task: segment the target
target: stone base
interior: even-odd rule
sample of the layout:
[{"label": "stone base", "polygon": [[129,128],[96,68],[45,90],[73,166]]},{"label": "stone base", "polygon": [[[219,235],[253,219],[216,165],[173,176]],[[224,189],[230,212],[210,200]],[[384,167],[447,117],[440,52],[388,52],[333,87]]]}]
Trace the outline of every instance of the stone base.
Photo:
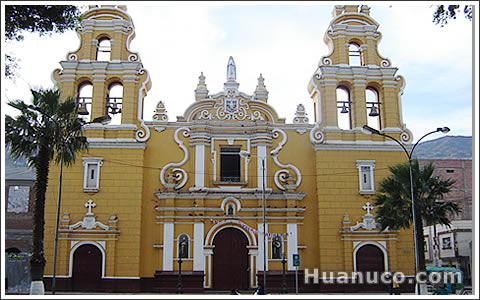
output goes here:
[{"label": "stone base", "polygon": [[31,284],[30,291],[30,295],[43,295],[45,294],[45,290],[43,281],[32,281]]}]

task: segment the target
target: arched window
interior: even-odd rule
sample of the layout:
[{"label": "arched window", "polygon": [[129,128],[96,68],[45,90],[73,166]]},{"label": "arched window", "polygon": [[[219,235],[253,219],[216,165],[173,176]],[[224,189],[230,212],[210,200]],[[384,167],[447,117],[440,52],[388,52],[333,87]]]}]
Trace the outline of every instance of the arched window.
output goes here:
[{"label": "arched window", "polygon": [[115,82],[110,84],[108,94],[107,96],[106,113],[110,115],[112,119],[111,124],[120,124],[121,122],[122,103],[123,99],[123,85],[119,82]]},{"label": "arched window", "polygon": [[350,94],[348,88],[344,86],[340,86],[336,89],[337,107],[337,119],[339,128],[346,130],[350,130],[352,126],[351,125],[351,107]]},{"label": "arched window", "polygon": [[381,119],[380,115],[381,109],[378,93],[376,89],[372,87],[367,87],[365,92],[366,98],[366,108],[368,113],[367,118],[367,125],[375,129],[380,130],[381,128]]},{"label": "arched window", "polygon": [[354,43],[350,43],[349,46],[348,50],[349,52],[349,65],[352,66],[360,66],[362,65],[361,56],[360,46]]},{"label": "arched window", "polygon": [[281,237],[277,235],[274,235],[272,239],[272,259],[281,259],[283,255],[283,242]]},{"label": "arched window", "polygon": [[178,246],[177,250],[178,258],[188,258],[189,256],[189,238],[187,234],[180,234],[178,238]]},{"label": "arched window", "polygon": [[101,38],[98,42],[97,51],[97,55],[96,60],[99,61],[110,61],[111,57],[111,42],[109,38]]},{"label": "arched window", "polygon": [[84,121],[88,122],[90,121],[93,90],[93,86],[90,82],[86,81],[80,84],[78,90],[78,109],[77,113]]}]

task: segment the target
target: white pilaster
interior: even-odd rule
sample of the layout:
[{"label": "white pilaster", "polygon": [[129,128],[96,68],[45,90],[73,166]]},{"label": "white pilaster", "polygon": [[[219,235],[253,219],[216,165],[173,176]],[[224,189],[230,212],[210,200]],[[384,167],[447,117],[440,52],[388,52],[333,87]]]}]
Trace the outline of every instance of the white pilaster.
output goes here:
[{"label": "white pilaster", "polygon": [[205,145],[200,144],[196,144],[198,145],[195,145],[195,185],[197,188],[202,187],[204,187],[204,183],[205,171],[204,173],[205,168],[204,164],[205,160]]},{"label": "white pilaster", "polygon": [[164,235],[163,246],[163,270],[166,271],[172,271],[173,269],[173,265],[174,235],[173,237],[174,231],[174,224],[172,223],[166,223],[162,226],[164,226],[164,230],[163,237]]},{"label": "white pilaster", "polygon": [[[257,261],[257,271],[261,271],[264,270],[264,244],[263,223],[259,223],[257,224],[258,234],[258,253],[256,263]],[[266,239],[266,253],[267,257],[266,264],[266,269],[268,272],[268,244],[269,246],[268,240],[268,236]],[[268,224],[265,224],[265,231],[268,232]]]},{"label": "white pilaster", "polygon": [[[258,173],[257,180],[258,188],[261,189],[263,188],[263,171],[262,160],[265,159],[265,177],[267,173],[266,148],[266,145],[258,145],[257,148],[257,175]],[[265,180],[265,188],[267,188],[267,180]]]},{"label": "white pilaster", "polygon": [[193,251],[194,249],[193,258],[193,271],[204,271],[205,267],[205,258],[203,246],[204,228],[204,223],[199,222],[194,224],[194,240]]},{"label": "white pilaster", "polygon": [[297,228],[297,224],[294,224],[291,223],[287,224],[287,234],[288,232],[287,240],[288,266],[288,270],[295,270],[295,268],[293,265],[293,254],[298,254],[298,241]]}]

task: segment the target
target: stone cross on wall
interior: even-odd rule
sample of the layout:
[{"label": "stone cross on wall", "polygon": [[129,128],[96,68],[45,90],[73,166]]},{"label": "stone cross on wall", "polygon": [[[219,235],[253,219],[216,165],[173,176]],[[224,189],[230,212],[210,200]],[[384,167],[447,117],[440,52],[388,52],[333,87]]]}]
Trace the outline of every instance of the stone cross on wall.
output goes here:
[{"label": "stone cross on wall", "polygon": [[87,214],[93,214],[91,210],[92,208],[96,206],[96,205],[91,199],[87,201],[88,202],[83,205],[88,208],[88,210]]},{"label": "stone cross on wall", "polygon": [[367,210],[367,214],[365,215],[371,215],[370,211],[373,210],[374,206],[372,206],[368,201],[363,207],[364,210]]}]

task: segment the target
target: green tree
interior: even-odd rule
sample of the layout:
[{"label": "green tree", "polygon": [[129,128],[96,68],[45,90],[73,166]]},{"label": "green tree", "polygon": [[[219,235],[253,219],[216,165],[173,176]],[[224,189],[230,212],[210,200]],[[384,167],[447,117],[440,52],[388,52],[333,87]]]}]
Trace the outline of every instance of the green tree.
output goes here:
[{"label": "green tree", "polygon": [[[447,24],[450,19],[456,19],[458,13],[460,9],[460,5],[450,5],[446,6],[442,5],[438,5],[433,15],[433,23],[437,25],[440,24],[441,28],[442,27]],[[472,10],[473,6],[471,5],[465,5],[463,11],[465,18],[466,18],[471,21],[472,19]]]},{"label": "green tree", "polygon": [[[418,250],[420,257],[419,270],[425,270],[424,245],[423,224],[429,225],[434,224],[442,224],[450,226],[450,218],[455,214],[459,213],[460,209],[456,203],[448,201],[443,201],[444,195],[448,193],[455,181],[450,179],[444,180],[434,175],[434,167],[431,163],[420,168],[418,160],[414,159],[412,162],[412,170],[414,185],[414,191],[416,215],[417,240]],[[374,198],[376,209],[376,220],[380,225],[382,231],[388,228],[395,230],[409,228],[412,224],[412,209],[409,162],[389,167],[391,175],[383,180],[379,184],[379,190]]]},{"label": "green tree", "polygon": [[42,90],[31,90],[33,97],[32,104],[27,104],[23,101],[19,100],[7,102],[9,106],[19,110],[20,114],[14,118],[8,115],[5,116],[6,131],[5,135],[6,141],[10,148],[10,153],[13,159],[23,157],[27,159],[29,165],[36,169],[35,189],[35,199],[33,211],[33,235],[31,259],[30,258],[31,278],[32,282],[37,281],[42,281],[45,263],[43,242],[44,238],[44,216],[46,189],[48,184],[49,164],[53,159],[58,165],[62,160],[65,165],[71,165],[75,160],[77,152],[87,149],[88,145],[87,140],[83,135],[82,127],[85,122],[77,116],[77,104],[75,98],[69,98],[64,101],[60,101],[61,93],[57,88]]},{"label": "green tree", "polygon": [[[53,32],[60,33],[73,29],[79,24],[81,17],[80,11],[77,6],[65,5],[5,5],[5,40],[14,40],[21,41],[24,37],[22,33],[26,31],[29,32],[37,32],[42,35],[48,34]],[[13,55],[6,54],[5,59],[6,63],[5,70],[5,77],[13,79],[15,75],[15,71],[18,67],[18,63]]]}]

